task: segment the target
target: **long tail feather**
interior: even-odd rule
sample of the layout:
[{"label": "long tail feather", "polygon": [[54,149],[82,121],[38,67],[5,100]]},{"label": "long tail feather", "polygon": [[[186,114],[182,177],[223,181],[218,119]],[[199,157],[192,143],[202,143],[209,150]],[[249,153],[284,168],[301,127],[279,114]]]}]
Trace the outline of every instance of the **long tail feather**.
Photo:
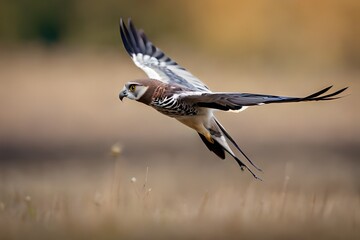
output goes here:
[{"label": "long tail feather", "polygon": [[[239,150],[239,148],[235,142],[216,119],[214,116],[210,125],[207,129],[211,135],[211,137],[213,141],[209,142],[209,140],[201,134],[199,133],[200,136],[206,146],[218,156],[222,159],[225,159],[225,152],[229,153],[236,161],[242,170],[246,169],[252,174],[254,178],[261,180],[250,168],[235,155],[229,146],[226,140],[226,136]],[[240,150],[240,151],[251,164],[252,165],[257,169],[259,169],[259,168],[255,166],[249,158]]]},{"label": "long tail feather", "polygon": [[250,163],[253,167],[254,167],[259,171],[263,171],[253,163],[250,159],[242,150],[235,141],[225,129],[219,122],[216,118],[215,120],[216,124],[217,124],[224,134],[229,140],[239,151]]},{"label": "long tail feather", "polygon": [[232,153],[226,149],[224,147],[224,150],[230,154],[236,161],[240,167],[242,171],[243,169],[244,171],[244,167],[245,168],[252,174],[254,178],[259,180],[262,181],[262,179],[257,176],[252,170],[237,157]]}]

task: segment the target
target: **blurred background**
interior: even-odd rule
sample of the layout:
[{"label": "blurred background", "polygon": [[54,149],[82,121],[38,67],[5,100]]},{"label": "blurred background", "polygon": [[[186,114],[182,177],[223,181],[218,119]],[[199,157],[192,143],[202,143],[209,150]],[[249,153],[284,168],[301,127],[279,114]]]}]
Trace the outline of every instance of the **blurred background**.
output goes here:
[{"label": "blurred background", "polygon": [[[0,238],[48,237],[95,238],[129,236],[141,238],[156,229],[161,237],[181,233],[183,237],[206,237],[242,236],[254,238],[267,236],[301,238],[317,235],[328,239],[343,236],[355,237],[360,235],[360,112],[360,27],[360,2],[356,0],[273,1],[227,0],[172,1],[68,0],[1,0],[0,8]],[[132,62],[123,48],[119,34],[119,17],[131,17],[137,27],[144,29],[149,39],[169,56],[202,80],[214,91],[232,91],[295,96],[305,96],[329,85],[337,89],[349,86],[342,99],[330,102],[272,105],[252,108],[239,114],[218,112],[217,116],[243,149],[264,171],[258,174],[265,180],[258,184],[247,172],[240,172],[234,160],[221,161],[205,147],[193,131],[145,106],[132,101],[119,102],[118,92],[128,80],[146,77]],[[95,226],[90,234],[86,236],[88,226]],[[138,226],[145,235],[135,233]],[[267,226],[259,232],[256,225]],[[287,222],[291,227],[281,228]]]}]

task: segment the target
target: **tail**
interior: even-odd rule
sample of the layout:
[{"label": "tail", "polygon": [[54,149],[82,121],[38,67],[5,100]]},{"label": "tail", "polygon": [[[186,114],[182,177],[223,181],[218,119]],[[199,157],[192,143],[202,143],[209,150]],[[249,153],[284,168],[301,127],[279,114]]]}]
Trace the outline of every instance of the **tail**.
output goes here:
[{"label": "tail", "polygon": [[224,159],[225,159],[225,152],[229,153],[236,161],[242,170],[246,169],[252,174],[255,179],[257,179],[261,180],[252,170],[235,155],[229,146],[224,136],[225,135],[234,145],[245,157],[250,163],[253,166],[258,170],[260,171],[262,170],[255,165],[253,163],[244,153],[238,146],[236,143],[221,125],[214,117],[214,122],[210,126],[208,129],[211,135],[213,142],[209,142],[206,137],[199,133],[199,135],[202,140],[209,150],[215,153],[219,158]]},{"label": "tail", "polygon": [[239,151],[250,163],[253,167],[259,171],[263,171],[253,163],[250,159],[241,149],[235,141],[220,123],[215,117],[215,121],[218,126],[224,134],[229,141],[236,147]]}]

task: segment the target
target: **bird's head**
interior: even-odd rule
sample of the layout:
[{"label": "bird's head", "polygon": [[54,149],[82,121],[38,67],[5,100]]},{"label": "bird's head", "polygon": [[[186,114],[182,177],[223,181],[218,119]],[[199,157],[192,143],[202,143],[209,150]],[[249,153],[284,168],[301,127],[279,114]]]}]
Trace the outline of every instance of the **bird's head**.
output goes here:
[{"label": "bird's head", "polygon": [[132,81],[125,84],[124,87],[119,94],[119,97],[121,101],[122,101],[124,97],[126,97],[132,100],[138,100],[145,94],[149,87],[143,83],[139,81]]}]

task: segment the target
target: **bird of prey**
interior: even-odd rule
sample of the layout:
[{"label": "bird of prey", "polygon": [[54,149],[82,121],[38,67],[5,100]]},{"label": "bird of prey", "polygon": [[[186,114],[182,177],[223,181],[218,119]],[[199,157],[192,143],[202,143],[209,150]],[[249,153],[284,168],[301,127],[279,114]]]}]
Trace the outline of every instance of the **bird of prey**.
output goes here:
[{"label": "bird of prey", "polygon": [[225,152],[231,155],[239,165],[242,170],[247,169],[255,178],[259,179],[255,173],[242,161],[237,157],[229,146],[227,139],[240,152],[255,169],[260,170],[241,149],[238,145],[216,118],[214,114],[215,110],[230,111],[240,111],[250,106],[260,105],[274,103],[302,102],[309,101],[319,101],[337,99],[339,94],[346,90],[346,87],[331,93],[328,92],[332,86],[325,88],[306,97],[289,97],[248,93],[228,92],[213,92],[201,81],[189,72],[167,56],[148,39],[142,30],[136,29],[130,18],[127,25],[120,18],[120,34],[125,49],[132,59],[136,66],[140,68],[147,74],[149,78],[145,79],[134,80],[126,83],[119,95],[120,101],[125,97],[145,104],[165,115],[174,118],[180,122],[193,129],[198,133],[201,139],[210,151],[214,152],[219,158],[225,159]]}]

